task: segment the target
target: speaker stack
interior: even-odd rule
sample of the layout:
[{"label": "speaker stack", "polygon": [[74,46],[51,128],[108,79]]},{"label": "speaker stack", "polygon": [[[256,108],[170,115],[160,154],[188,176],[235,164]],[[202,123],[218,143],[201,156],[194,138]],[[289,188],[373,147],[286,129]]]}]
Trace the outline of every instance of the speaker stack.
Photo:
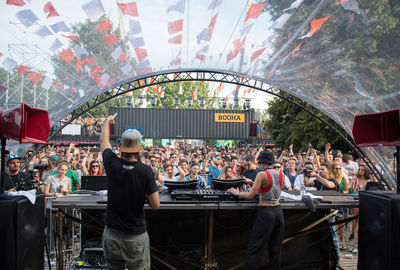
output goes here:
[{"label": "speaker stack", "polygon": [[44,194],[38,194],[34,205],[26,198],[21,196],[13,197],[4,197],[0,198],[0,250],[1,262],[0,260],[1,269],[26,270],[35,269],[44,269],[44,210],[45,198]]},{"label": "speaker stack", "polygon": [[358,269],[376,270],[377,269],[399,269],[400,265],[400,195],[396,194],[391,194],[387,192],[370,191],[360,192],[359,237],[359,242]]}]

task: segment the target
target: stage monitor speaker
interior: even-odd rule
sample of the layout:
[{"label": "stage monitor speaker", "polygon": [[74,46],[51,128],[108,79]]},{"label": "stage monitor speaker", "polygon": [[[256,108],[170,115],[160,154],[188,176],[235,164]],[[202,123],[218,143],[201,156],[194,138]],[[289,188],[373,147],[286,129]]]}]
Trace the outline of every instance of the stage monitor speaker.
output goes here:
[{"label": "stage monitor speaker", "polygon": [[30,270],[44,269],[44,212],[45,198],[44,194],[38,194],[34,206],[27,198],[20,196],[14,197],[0,198],[0,243],[1,265],[1,269]]},{"label": "stage monitor speaker", "polygon": [[13,139],[22,143],[27,143],[46,144],[48,137],[50,129],[50,125],[49,121],[48,112],[45,110],[38,109],[30,107],[22,102],[21,105],[7,110],[0,112],[0,135],[4,136],[4,137]]},{"label": "stage monitor speaker", "polygon": [[256,137],[257,135],[257,122],[252,121],[250,124],[249,137]]},{"label": "stage monitor speaker", "polygon": [[399,269],[400,263],[400,195],[376,191],[368,191],[364,192],[360,192],[359,237],[358,248],[359,252],[358,259],[358,269],[363,270],[367,270],[384,269],[388,270],[393,269]]},{"label": "stage monitor speaker", "polygon": [[352,131],[354,139],[356,145],[361,147],[381,145],[384,146],[400,146],[400,108],[394,110],[378,113],[373,113],[357,115],[355,117]]}]

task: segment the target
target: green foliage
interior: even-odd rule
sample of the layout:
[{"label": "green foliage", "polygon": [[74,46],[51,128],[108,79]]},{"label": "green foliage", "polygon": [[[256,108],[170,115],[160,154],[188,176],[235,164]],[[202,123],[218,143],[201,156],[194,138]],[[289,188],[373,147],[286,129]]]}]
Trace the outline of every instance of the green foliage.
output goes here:
[{"label": "green foliage", "polygon": [[[270,135],[275,144],[287,148],[291,144],[293,144],[296,151],[306,151],[308,147],[308,143],[311,143],[313,147],[320,150],[324,149],[327,143],[335,144],[336,143],[341,143],[341,137],[336,134],[330,127],[301,108],[283,99],[276,98],[268,102],[268,108],[266,111],[269,117],[265,122],[268,134]],[[295,98],[295,101],[301,104],[311,111],[324,119],[326,119],[323,113],[315,108],[299,99]],[[347,133],[329,118],[328,122],[339,130],[343,134]],[[288,96],[288,94],[281,92],[281,95]]]}]

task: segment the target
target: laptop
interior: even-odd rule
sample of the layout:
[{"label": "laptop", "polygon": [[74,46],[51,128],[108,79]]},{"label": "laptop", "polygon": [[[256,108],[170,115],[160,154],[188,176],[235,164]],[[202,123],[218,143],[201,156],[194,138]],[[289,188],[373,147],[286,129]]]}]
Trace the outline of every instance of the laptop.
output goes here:
[{"label": "laptop", "polygon": [[84,190],[98,191],[103,190],[107,190],[107,177],[105,176],[82,176],[81,179],[81,189]]}]

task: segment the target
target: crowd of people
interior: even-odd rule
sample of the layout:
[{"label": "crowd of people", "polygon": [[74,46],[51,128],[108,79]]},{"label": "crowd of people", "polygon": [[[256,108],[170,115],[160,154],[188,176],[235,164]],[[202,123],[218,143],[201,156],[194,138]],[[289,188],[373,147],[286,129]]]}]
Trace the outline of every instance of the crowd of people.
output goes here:
[{"label": "crowd of people", "polygon": [[[251,186],[259,172],[263,171],[258,164],[260,154],[263,149],[273,153],[275,162],[272,167],[282,172],[284,176],[283,190],[334,190],[347,194],[355,194],[360,190],[365,190],[369,182],[377,182],[377,180],[360,158],[355,161],[352,154],[332,149],[330,144],[326,145],[325,151],[318,151],[310,146],[306,153],[295,152],[292,145],[287,149],[260,147],[231,148],[211,146],[194,147],[180,143],[175,148],[158,146],[142,148],[140,152],[140,161],[152,169],[157,186],[162,189],[165,181],[181,181],[196,180],[199,188],[212,187],[212,178],[227,180],[243,179],[247,185]],[[99,176],[106,175],[100,148],[96,146],[86,147],[77,146],[72,143],[68,146],[47,146],[37,151],[36,155],[30,160],[33,170],[23,172],[19,171],[26,157],[20,157],[16,155],[10,155],[7,160],[8,169],[6,178],[5,189],[11,191],[18,189],[19,183],[30,176],[36,183],[43,183],[40,187],[46,196],[62,197],[80,188],[81,177],[87,175],[95,175]],[[339,241],[341,248],[345,248],[346,239],[343,239],[343,232],[339,230]],[[354,222],[350,238],[354,238],[358,224]],[[114,146],[112,150],[119,156],[118,150]],[[35,150],[31,150],[25,155],[29,156]],[[356,209],[353,214],[358,214]]]},{"label": "crowd of people", "polygon": [[60,121],[59,125],[63,125],[67,123],[80,126],[80,135],[85,136],[100,136],[101,131],[103,124],[106,118],[105,118],[104,114],[99,117],[93,117],[89,116],[85,117],[80,116],[72,121],[70,121],[71,115],[66,116],[62,121]]}]

